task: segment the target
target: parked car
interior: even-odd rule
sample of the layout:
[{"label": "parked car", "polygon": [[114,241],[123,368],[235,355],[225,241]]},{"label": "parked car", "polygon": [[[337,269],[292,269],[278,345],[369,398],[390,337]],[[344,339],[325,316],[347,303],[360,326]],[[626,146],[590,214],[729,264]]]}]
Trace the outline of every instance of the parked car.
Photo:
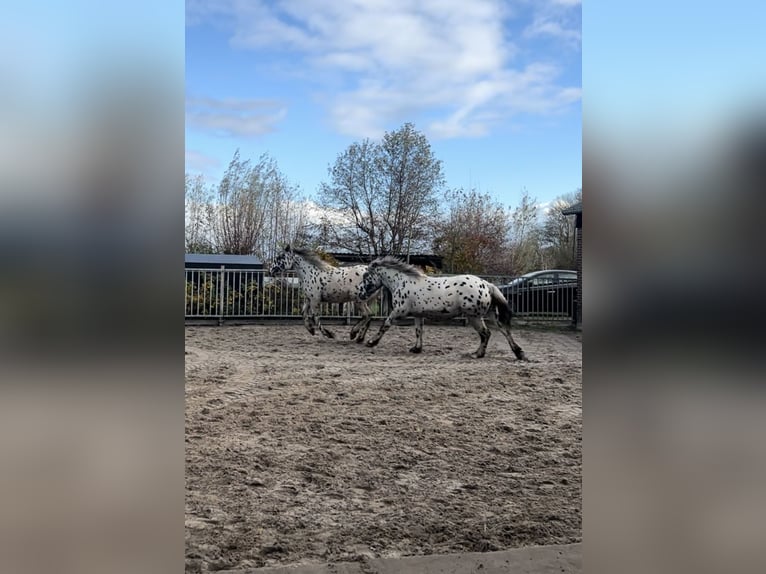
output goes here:
[{"label": "parked car", "polygon": [[499,287],[515,313],[569,314],[573,312],[577,288],[577,272],[573,270],[564,270],[554,269],[529,272],[519,277],[507,284]]}]

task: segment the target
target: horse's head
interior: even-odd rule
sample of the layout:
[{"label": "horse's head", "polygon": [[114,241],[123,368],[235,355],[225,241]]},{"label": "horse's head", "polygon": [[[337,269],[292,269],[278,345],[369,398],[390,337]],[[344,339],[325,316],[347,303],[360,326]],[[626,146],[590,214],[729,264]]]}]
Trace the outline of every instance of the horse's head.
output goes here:
[{"label": "horse's head", "polygon": [[284,252],[278,256],[273,261],[268,274],[273,277],[293,268],[294,262],[294,256],[291,247],[287,245]]},{"label": "horse's head", "polygon": [[375,292],[381,288],[382,284],[382,280],[378,271],[374,266],[370,266],[363,275],[362,280],[359,286],[359,297],[363,300],[369,299]]}]

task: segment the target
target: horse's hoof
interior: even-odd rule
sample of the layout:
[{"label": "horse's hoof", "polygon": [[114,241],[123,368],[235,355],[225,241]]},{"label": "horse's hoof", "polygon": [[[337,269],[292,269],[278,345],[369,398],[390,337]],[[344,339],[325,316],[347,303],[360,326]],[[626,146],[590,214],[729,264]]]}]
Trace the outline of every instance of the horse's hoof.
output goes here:
[{"label": "horse's hoof", "polygon": [[334,339],[335,337],[334,333],[330,331],[326,330],[322,332],[327,338]]},{"label": "horse's hoof", "polygon": [[361,344],[365,342],[365,341],[364,337],[360,337],[355,340],[357,342],[355,343]]},{"label": "horse's hoof", "polygon": [[422,347],[419,347],[415,346],[411,348],[410,347],[409,352],[417,354],[422,352]]},{"label": "horse's hoof", "polygon": [[485,355],[483,352],[482,354],[476,353],[472,353],[470,356],[475,359],[480,359],[484,357]]},{"label": "horse's hoof", "polygon": [[373,347],[378,343],[373,341],[372,341],[368,341],[365,343],[367,347]]},{"label": "horse's hoof", "polygon": [[352,341],[353,340],[356,338],[357,333],[353,332],[352,331],[349,335],[349,337]]}]

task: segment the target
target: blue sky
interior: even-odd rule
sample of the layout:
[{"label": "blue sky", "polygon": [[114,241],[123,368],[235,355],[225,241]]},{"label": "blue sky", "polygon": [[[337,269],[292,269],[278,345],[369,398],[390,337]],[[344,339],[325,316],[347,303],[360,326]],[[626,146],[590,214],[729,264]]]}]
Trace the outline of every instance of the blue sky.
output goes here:
[{"label": "blue sky", "polygon": [[664,2],[650,0],[640,3],[623,3],[607,2],[585,5],[585,64],[584,77],[588,91],[585,108],[587,127],[598,126],[617,135],[633,136],[637,132],[661,128],[672,131],[681,126],[687,128],[706,123],[715,117],[754,103],[763,107],[765,84],[763,26],[766,19],[766,4],[751,0],[728,2],[722,12],[722,5],[715,3]]},{"label": "blue sky", "polygon": [[205,174],[210,181],[216,181],[238,147],[243,157],[256,159],[265,151],[275,158],[284,174],[310,198],[322,181],[327,181],[327,168],[349,144],[367,137],[375,139],[409,121],[429,138],[435,156],[442,160],[448,187],[476,187],[508,205],[516,205],[524,187],[542,203],[581,187],[581,12],[579,0],[498,1],[492,0],[359,0],[342,2],[321,0],[260,1],[256,0],[188,0],[186,12],[186,171]]}]

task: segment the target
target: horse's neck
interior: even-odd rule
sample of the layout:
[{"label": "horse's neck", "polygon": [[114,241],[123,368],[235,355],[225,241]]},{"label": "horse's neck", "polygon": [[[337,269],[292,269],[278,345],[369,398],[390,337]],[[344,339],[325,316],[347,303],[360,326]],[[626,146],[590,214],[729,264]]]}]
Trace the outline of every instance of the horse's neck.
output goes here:
[{"label": "horse's neck", "polygon": [[384,269],[381,273],[382,282],[387,288],[391,289],[396,287],[400,283],[404,281],[404,276],[400,273],[388,269]]},{"label": "horse's neck", "polygon": [[308,276],[310,271],[313,266],[307,261],[301,257],[295,257],[293,266],[296,273],[302,281]]}]

